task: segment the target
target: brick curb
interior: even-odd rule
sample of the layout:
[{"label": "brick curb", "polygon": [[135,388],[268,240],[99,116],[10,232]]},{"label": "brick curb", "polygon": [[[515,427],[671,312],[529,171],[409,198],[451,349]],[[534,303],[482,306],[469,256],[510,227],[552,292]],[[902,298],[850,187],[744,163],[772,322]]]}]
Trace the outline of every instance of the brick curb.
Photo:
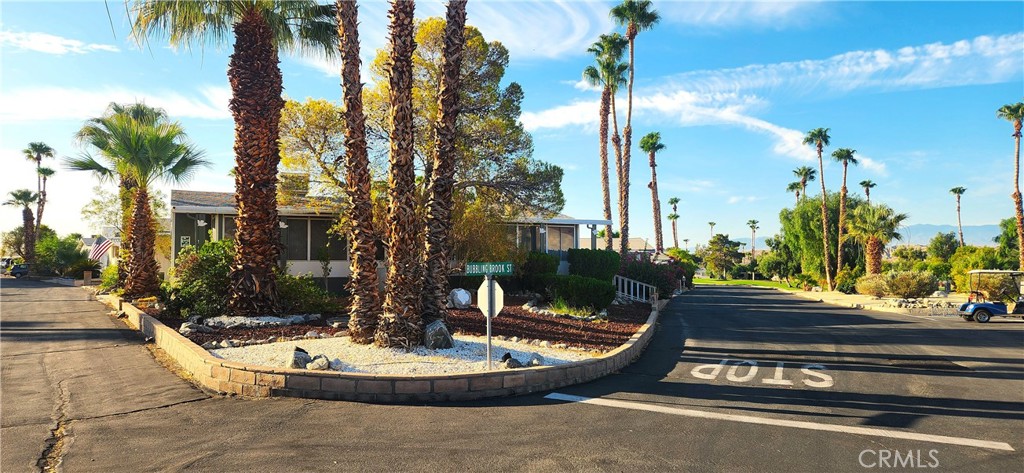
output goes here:
[{"label": "brick curb", "polygon": [[410,403],[472,400],[533,393],[591,381],[624,368],[639,358],[653,335],[660,310],[667,301],[655,301],[647,322],[624,344],[600,357],[556,366],[544,366],[487,372],[462,373],[449,375],[389,375],[280,368],[250,365],[217,358],[182,335],[115,296],[96,296],[98,300],[125,313],[129,325],[149,337],[187,372],[203,388],[224,394],[263,398],[272,397],[293,397],[383,403]]}]

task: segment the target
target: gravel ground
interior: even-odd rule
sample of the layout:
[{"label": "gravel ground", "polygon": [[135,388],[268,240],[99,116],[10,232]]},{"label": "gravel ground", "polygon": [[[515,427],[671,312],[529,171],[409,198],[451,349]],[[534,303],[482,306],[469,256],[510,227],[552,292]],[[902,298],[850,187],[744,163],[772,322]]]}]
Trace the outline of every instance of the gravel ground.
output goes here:
[{"label": "gravel ground", "polygon": [[[443,350],[429,350],[421,346],[410,352],[399,349],[380,349],[372,346],[352,344],[348,336],[281,342],[232,348],[215,349],[210,351],[215,357],[255,365],[273,367],[287,367],[296,346],[303,348],[312,356],[323,354],[330,358],[332,369],[347,372],[386,374],[448,374],[485,371],[486,367],[486,337],[456,334],[454,348]],[[597,353],[565,349],[548,348],[503,340],[492,339],[492,369],[502,369],[500,359],[506,352],[525,364],[534,352],[541,355],[545,365],[557,365],[595,357]]]}]

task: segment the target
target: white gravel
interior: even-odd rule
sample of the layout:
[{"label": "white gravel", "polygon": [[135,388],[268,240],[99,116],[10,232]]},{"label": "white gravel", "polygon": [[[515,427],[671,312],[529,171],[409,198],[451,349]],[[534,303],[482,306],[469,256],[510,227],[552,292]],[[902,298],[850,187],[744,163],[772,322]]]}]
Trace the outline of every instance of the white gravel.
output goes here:
[{"label": "white gravel", "polygon": [[[384,374],[449,374],[486,371],[486,336],[454,335],[455,343],[453,349],[429,350],[423,347],[418,347],[410,352],[400,349],[384,349],[352,343],[348,336],[319,339],[310,339],[209,350],[215,357],[253,365],[272,367],[287,367],[296,346],[303,348],[312,357],[322,354],[330,358],[332,370],[348,372]],[[507,352],[525,365],[534,352],[544,357],[544,365],[556,365],[593,358],[596,353],[566,349],[548,348],[502,340],[492,339],[492,370],[503,369],[499,359]]]}]

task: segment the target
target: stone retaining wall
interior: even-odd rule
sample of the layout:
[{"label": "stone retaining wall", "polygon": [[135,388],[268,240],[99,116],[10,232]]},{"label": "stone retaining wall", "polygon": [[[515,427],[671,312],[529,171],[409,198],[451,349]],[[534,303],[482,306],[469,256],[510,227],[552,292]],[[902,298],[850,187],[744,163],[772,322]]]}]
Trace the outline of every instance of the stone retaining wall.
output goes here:
[{"label": "stone retaining wall", "polygon": [[279,368],[249,365],[217,358],[174,330],[129,304],[113,296],[99,296],[100,300],[125,312],[129,323],[149,337],[171,357],[203,387],[220,393],[256,397],[294,397],[386,403],[460,401],[523,394],[554,389],[597,379],[627,366],[640,356],[653,334],[660,307],[656,300],[649,319],[625,344],[599,357],[556,366],[545,366],[487,372],[444,375],[388,375]]}]

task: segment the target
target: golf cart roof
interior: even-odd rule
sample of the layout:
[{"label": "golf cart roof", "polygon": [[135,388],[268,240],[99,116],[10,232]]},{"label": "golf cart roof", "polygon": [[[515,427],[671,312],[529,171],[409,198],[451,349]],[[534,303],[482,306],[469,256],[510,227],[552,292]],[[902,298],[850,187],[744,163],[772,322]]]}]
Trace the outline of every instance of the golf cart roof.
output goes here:
[{"label": "golf cart roof", "polygon": [[1018,275],[1024,275],[1024,271],[1010,270],[970,270],[967,274],[995,274]]}]

